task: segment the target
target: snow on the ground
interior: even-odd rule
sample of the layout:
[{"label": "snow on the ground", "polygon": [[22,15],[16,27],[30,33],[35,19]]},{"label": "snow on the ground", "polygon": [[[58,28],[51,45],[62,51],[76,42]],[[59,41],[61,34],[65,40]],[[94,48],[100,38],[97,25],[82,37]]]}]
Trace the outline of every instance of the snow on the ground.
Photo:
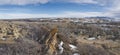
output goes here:
[{"label": "snow on the ground", "polygon": [[63,46],[62,48],[63,44],[63,41],[61,41],[59,45],[58,44],[60,51],[60,53],[63,53]]},{"label": "snow on the ground", "polygon": [[72,55],[79,55],[81,54],[75,53]]},{"label": "snow on the ground", "polygon": [[75,45],[69,44],[69,45],[71,48],[71,50],[76,50],[77,47]]},{"label": "snow on the ground", "polygon": [[87,40],[95,40],[97,38],[94,37],[90,37],[92,38],[88,38]]},{"label": "snow on the ground", "polygon": [[2,40],[6,40],[6,38],[1,38]]}]

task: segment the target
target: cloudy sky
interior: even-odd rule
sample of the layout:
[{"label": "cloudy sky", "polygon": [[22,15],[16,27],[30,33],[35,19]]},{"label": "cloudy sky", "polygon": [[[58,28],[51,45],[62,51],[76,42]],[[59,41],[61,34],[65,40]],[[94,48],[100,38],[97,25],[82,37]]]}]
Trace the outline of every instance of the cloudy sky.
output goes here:
[{"label": "cloudy sky", "polygon": [[119,18],[120,16],[120,0],[0,0],[0,19],[18,18],[32,18],[47,17],[87,17],[102,16],[112,17]]}]

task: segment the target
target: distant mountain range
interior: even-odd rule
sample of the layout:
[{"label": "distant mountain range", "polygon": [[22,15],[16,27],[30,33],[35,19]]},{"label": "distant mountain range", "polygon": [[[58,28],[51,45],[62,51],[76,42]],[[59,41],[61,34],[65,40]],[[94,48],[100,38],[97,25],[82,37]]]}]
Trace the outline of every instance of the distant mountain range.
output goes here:
[{"label": "distant mountain range", "polygon": [[116,18],[110,17],[86,17],[84,18],[95,19],[100,19],[109,21],[118,22],[120,21],[120,18]]}]

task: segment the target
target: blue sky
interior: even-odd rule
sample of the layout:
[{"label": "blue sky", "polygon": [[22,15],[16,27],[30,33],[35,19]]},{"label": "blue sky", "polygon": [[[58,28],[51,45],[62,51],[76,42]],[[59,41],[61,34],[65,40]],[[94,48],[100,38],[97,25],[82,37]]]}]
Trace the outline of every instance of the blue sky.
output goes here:
[{"label": "blue sky", "polygon": [[105,16],[119,18],[120,16],[120,1],[118,0],[0,0],[0,19],[18,18],[32,18],[47,17],[86,17],[101,16]]}]

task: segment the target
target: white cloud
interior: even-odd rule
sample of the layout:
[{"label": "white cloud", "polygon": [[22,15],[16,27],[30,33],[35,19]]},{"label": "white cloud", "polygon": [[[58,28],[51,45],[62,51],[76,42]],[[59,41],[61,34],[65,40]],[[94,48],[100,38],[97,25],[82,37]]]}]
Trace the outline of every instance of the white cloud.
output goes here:
[{"label": "white cloud", "polygon": [[113,16],[113,17],[120,18],[120,0],[115,0],[111,3],[111,7],[109,7],[107,12],[111,13]]},{"label": "white cloud", "polygon": [[69,0],[69,2],[78,3],[91,3],[96,4],[97,2],[93,0]]},{"label": "white cloud", "polygon": [[110,1],[114,1],[112,0],[0,0],[0,5],[4,5],[8,4],[15,5],[21,5],[34,4],[39,4],[37,3],[44,4],[50,2],[62,2],[75,3],[86,3],[95,4],[104,5],[108,3]]},{"label": "white cloud", "polygon": [[0,11],[6,11],[10,9],[0,8]]},{"label": "white cloud", "polygon": [[106,6],[111,5],[111,3],[115,0],[49,0],[52,2],[62,2],[71,3],[84,4],[96,4],[102,6]]},{"label": "white cloud", "polygon": [[0,0],[0,5],[4,5],[8,4],[15,5],[21,5],[34,4],[38,4],[36,3],[44,4],[49,2],[49,0]]},{"label": "white cloud", "polygon": [[13,13],[1,13],[0,15],[0,19],[9,19],[13,18],[11,19],[18,18],[36,18],[45,17],[49,17],[49,15],[47,14],[33,14],[21,13],[15,13],[17,14]]},{"label": "white cloud", "polygon": [[[44,4],[50,2],[62,2],[73,3],[77,3],[77,4],[81,3],[79,4],[84,3],[95,4],[103,6],[105,6],[106,9],[107,7],[107,11],[105,12],[76,12],[70,11],[64,12],[61,14],[57,14],[53,15],[49,14],[27,14],[23,13],[19,14],[8,14],[10,13],[6,14],[0,14],[0,18],[8,18],[6,17],[13,18],[30,18],[34,17],[32,18],[37,17],[84,17],[88,16],[86,17],[95,16],[103,16],[116,17],[120,17],[120,0],[0,0],[0,5],[12,4],[13,5],[20,5],[35,4],[39,4],[37,3]],[[10,10],[8,9],[0,9],[1,10]]]},{"label": "white cloud", "polygon": [[[24,13],[20,13],[14,14],[16,13],[10,14],[12,13],[6,13],[2,14],[4,13],[0,14],[0,19],[5,19],[16,18],[34,18],[47,17],[85,17],[98,16],[111,16],[113,15],[109,13],[97,12],[76,12],[66,11],[68,12],[64,12],[60,14],[30,14]],[[10,18],[8,18],[8,17],[9,17]]]},{"label": "white cloud", "polygon": [[107,12],[76,12],[66,11],[68,12],[64,12],[61,16],[66,17],[92,17],[101,16],[105,16],[112,17],[112,14]]}]

